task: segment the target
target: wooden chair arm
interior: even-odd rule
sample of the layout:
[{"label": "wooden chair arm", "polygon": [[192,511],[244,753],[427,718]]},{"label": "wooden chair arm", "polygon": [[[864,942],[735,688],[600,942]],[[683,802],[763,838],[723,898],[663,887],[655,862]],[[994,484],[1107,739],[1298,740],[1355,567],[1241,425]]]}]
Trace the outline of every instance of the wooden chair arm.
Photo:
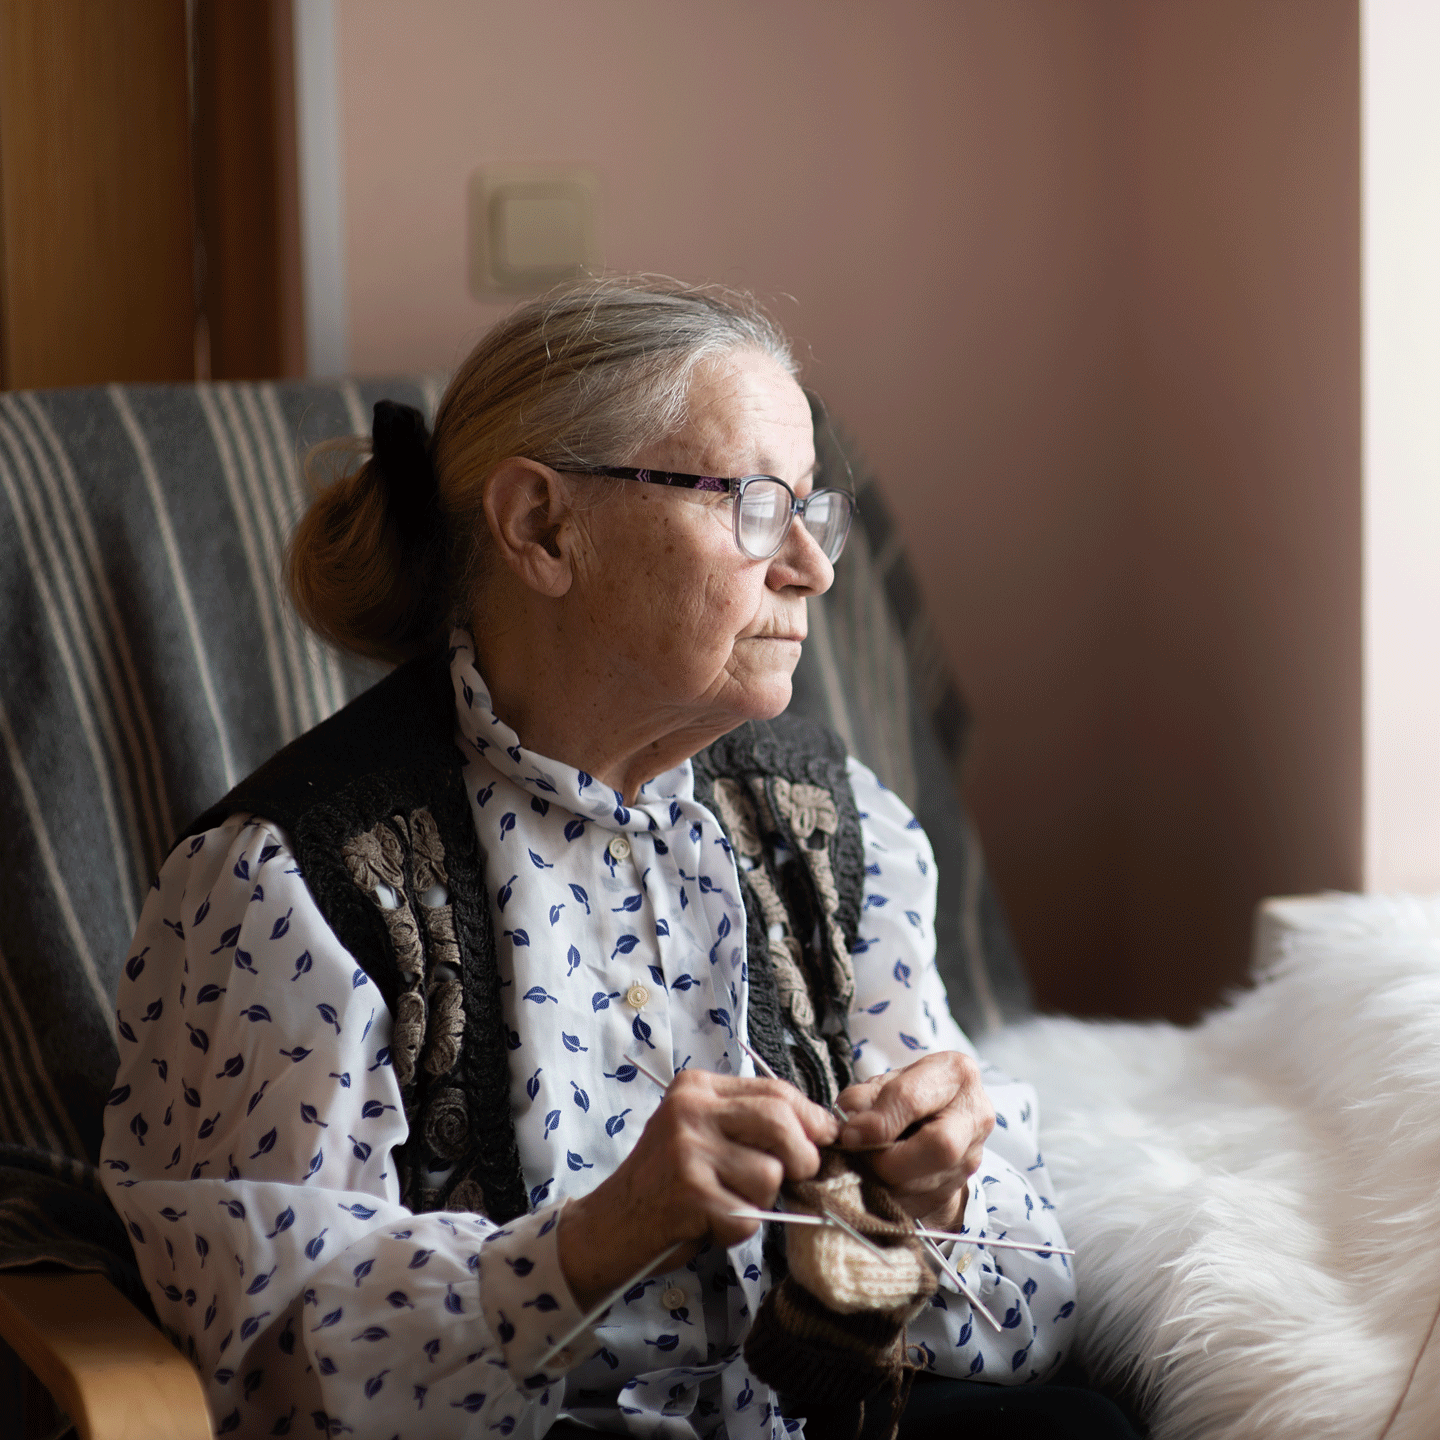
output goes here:
[{"label": "wooden chair arm", "polygon": [[200,1379],[192,1366],[103,1275],[82,1273],[28,1274],[0,1273],[0,1334],[71,1419],[82,1440],[211,1440],[212,1429]]}]

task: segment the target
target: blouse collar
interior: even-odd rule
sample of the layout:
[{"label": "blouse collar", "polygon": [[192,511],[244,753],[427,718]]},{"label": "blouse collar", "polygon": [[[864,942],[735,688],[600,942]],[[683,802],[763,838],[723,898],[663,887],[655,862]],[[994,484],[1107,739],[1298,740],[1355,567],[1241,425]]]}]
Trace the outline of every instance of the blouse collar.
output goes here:
[{"label": "blouse collar", "polygon": [[626,806],[622,794],[578,769],[523,748],[516,733],[493,711],[489,688],[477,668],[473,639],[467,629],[456,627],[450,637],[450,672],[455,693],[459,731],[471,752],[544,805],[557,804],[607,829],[635,833],[667,829],[680,821],[680,806],[693,801],[693,771],[689,759],[641,785],[636,805]]}]

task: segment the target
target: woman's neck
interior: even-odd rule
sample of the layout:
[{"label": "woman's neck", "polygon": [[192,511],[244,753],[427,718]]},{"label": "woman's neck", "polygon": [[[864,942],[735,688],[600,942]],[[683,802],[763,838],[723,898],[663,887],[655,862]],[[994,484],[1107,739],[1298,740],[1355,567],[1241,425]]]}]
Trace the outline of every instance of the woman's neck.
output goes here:
[{"label": "woman's neck", "polygon": [[486,683],[495,715],[515,732],[521,745],[531,752],[582,770],[620,794],[627,805],[634,804],[642,785],[689,759],[745,719],[697,725],[692,714],[635,703],[631,685],[598,657],[564,657],[564,646],[547,647],[539,643],[529,626],[497,626],[489,616],[483,633],[474,633],[477,667]]}]

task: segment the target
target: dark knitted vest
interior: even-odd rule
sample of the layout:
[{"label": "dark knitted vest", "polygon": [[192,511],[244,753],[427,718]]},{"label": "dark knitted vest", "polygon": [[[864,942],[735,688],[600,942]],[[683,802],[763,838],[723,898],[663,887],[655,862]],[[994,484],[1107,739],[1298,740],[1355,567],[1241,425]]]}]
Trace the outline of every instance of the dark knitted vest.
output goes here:
[{"label": "dark knitted vest", "polygon": [[[520,1042],[505,1024],[484,863],[464,785],[448,659],[444,653],[411,661],[274,756],[189,826],[182,840],[239,813],[260,816],[288,832],[307,886],[337,937],[379,989],[394,1019],[390,1052],[411,1133],[395,1157],[403,1201],[413,1210],[479,1210],[501,1223],[529,1209],[509,1102],[508,1052]],[[849,955],[856,938],[864,875],[860,826],[839,739],[815,722],[785,718],[742,726],[694,758],[696,798],[720,820],[745,882],[750,1041],[772,1066],[824,1104],[853,1077],[846,1021],[854,991]]]}]

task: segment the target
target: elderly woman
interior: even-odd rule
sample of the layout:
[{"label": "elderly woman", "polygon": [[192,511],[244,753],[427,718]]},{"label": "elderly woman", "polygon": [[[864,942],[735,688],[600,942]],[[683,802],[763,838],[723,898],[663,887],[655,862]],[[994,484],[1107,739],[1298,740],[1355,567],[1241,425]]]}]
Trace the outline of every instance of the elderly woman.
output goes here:
[{"label": "elderly woman", "polygon": [[[106,1176],[161,1315],[203,1373],[220,1434],[556,1435],[579,1425],[645,1434],[764,1437],[854,1431],[864,1393],[890,1397],[903,1367],[1012,1387],[1047,1376],[1069,1345],[1074,1287],[1036,1146],[1032,1092],[981,1069],[950,1015],[932,954],[936,873],[927,840],[902,803],[818,727],[783,719],[812,597],[826,591],[850,526],[853,497],[817,478],[811,414],[784,337],[748,302],[679,286],[592,283],[523,307],[484,339],[448,386],[430,438],[413,410],[377,405],[372,455],[322,492],[294,538],[289,577],[302,616],[351,651],[405,663],[367,694],[282,752],[197,821],[166,862],[147,903],[119,993],[126,1102],[108,1111]],[[763,1224],[778,1200],[813,1226]],[[930,1246],[910,1222],[961,1237]]]}]

